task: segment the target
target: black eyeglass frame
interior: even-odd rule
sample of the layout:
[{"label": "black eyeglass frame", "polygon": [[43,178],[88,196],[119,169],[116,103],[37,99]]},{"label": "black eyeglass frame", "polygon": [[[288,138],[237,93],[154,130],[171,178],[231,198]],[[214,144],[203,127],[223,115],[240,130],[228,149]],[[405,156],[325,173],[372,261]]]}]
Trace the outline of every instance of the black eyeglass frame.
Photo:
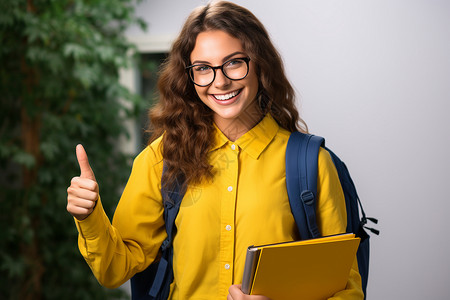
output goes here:
[{"label": "black eyeglass frame", "polygon": [[[201,87],[205,87],[210,85],[214,82],[216,75],[216,70],[219,69],[222,71],[222,74],[229,79],[234,81],[243,79],[248,75],[249,71],[249,65],[250,57],[239,57],[237,58],[233,58],[226,61],[221,65],[219,66],[215,66],[215,67],[210,65],[201,63],[202,64],[197,64],[191,65],[185,68],[185,69],[188,74],[190,80],[196,85]],[[237,59],[242,60],[246,63],[247,67],[247,71],[246,73],[243,77],[236,79],[230,78],[223,70],[224,66],[231,61],[235,60]],[[197,67],[195,66],[206,66],[210,67],[213,71],[213,78],[211,82],[205,85],[201,85],[196,83],[192,77],[193,77],[193,75],[191,71],[193,67]]]}]

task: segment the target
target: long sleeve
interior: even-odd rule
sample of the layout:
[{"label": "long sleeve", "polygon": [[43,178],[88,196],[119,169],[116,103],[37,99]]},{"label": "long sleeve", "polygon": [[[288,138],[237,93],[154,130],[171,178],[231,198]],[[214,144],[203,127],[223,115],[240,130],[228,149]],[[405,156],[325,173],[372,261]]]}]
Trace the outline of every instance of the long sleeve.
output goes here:
[{"label": "long sleeve", "polygon": [[110,288],[118,287],[135,274],[145,269],[157,256],[160,245],[166,236],[163,217],[163,209],[160,191],[160,185],[161,159],[155,155],[155,151],[148,147],[135,159],[130,177],[115,212],[112,224],[105,213],[100,198],[96,207],[91,215],[83,221],[75,221],[79,232],[78,245],[81,253],[85,259],[99,282],[103,285]]},{"label": "long sleeve", "polygon": [[[326,150],[321,149],[319,153],[318,196],[318,200],[317,219],[319,227],[323,236],[344,233],[346,229],[347,217],[346,212],[344,195],[340,184],[338,175],[330,156]],[[361,280],[357,264],[356,256],[352,267],[347,284],[346,289],[337,293],[329,299],[336,300],[363,299],[364,297],[361,286]]]}]

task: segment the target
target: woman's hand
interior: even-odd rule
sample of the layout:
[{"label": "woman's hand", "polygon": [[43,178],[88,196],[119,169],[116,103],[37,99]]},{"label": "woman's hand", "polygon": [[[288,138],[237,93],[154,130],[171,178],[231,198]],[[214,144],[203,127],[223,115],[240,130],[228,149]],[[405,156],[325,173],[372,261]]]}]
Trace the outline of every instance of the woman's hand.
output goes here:
[{"label": "woman's hand", "polygon": [[248,295],[244,294],[241,290],[241,286],[240,284],[238,285],[234,285],[230,286],[229,291],[229,293],[227,297],[227,300],[270,300],[270,298],[260,295]]},{"label": "woman's hand", "polygon": [[87,155],[82,145],[77,145],[76,150],[76,154],[80,169],[80,176],[72,178],[71,183],[67,190],[68,195],[67,200],[68,200],[67,211],[78,220],[82,220],[88,217],[93,211],[99,196],[99,188],[93,172],[90,166]]}]

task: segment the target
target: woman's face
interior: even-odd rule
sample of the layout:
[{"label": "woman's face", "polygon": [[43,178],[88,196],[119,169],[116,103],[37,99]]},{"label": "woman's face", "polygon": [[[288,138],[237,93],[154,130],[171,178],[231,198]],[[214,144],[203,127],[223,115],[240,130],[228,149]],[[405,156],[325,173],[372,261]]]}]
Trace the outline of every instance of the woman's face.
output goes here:
[{"label": "woman's face", "polygon": [[[219,129],[232,140],[237,138],[250,129],[260,120],[262,116],[257,104],[256,97],[258,90],[258,81],[253,62],[250,59],[248,75],[243,79],[237,80],[232,80],[226,77],[220,69],[215,70],[216,74],[214,81],[207,86],[203,87],[195,85],[196,92],[203,103],[209,107],[214,113],[214,120]],[[244,51],[240,40],[223,31],[215,30],[213,31],[206,31],[198,34],[195,46],[190,56],[191,64],[206,64],[214,67],[219,66],[230,59],[248,57],[248,54]]]}]

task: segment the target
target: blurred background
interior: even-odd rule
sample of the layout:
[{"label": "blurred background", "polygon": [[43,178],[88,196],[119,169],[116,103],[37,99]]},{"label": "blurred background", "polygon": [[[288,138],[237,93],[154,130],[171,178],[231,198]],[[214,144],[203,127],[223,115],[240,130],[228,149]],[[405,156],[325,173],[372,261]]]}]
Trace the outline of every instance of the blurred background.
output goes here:
[{"label": "blurred background", "polygon": [[[77,249],[77,233],[71,217],[66,211],[66,189],[72,177],[79,174],[74,150],[77,143],[84,144],[100,186],[104,206],[110,218],[129,174],[131,160],[146,144],[146,111],[156,99],[155,85],[159,65],[166,56],[186,17],[192,9],[207,2],[199,0],[159,0],[35,1],[2,0],[0,4],[0,230],[0,299],[128,299],[128,284],[117,290],[107,290],[99,286]],[[235,2],[248,8],[263,22],[283,57],[288,75],[297,92],[299,109],[311,132],[326,137],[327,144],[347,163],[367,214],[379,218],[380,236],[372,236],[368,299],[448,299],[450,295],[450,239],[446,224],[450,208],[449,183],[450,103],[450,2],[443,0],[393,0],[344,1],[283,0],[277,1],[244,0]]]}]

